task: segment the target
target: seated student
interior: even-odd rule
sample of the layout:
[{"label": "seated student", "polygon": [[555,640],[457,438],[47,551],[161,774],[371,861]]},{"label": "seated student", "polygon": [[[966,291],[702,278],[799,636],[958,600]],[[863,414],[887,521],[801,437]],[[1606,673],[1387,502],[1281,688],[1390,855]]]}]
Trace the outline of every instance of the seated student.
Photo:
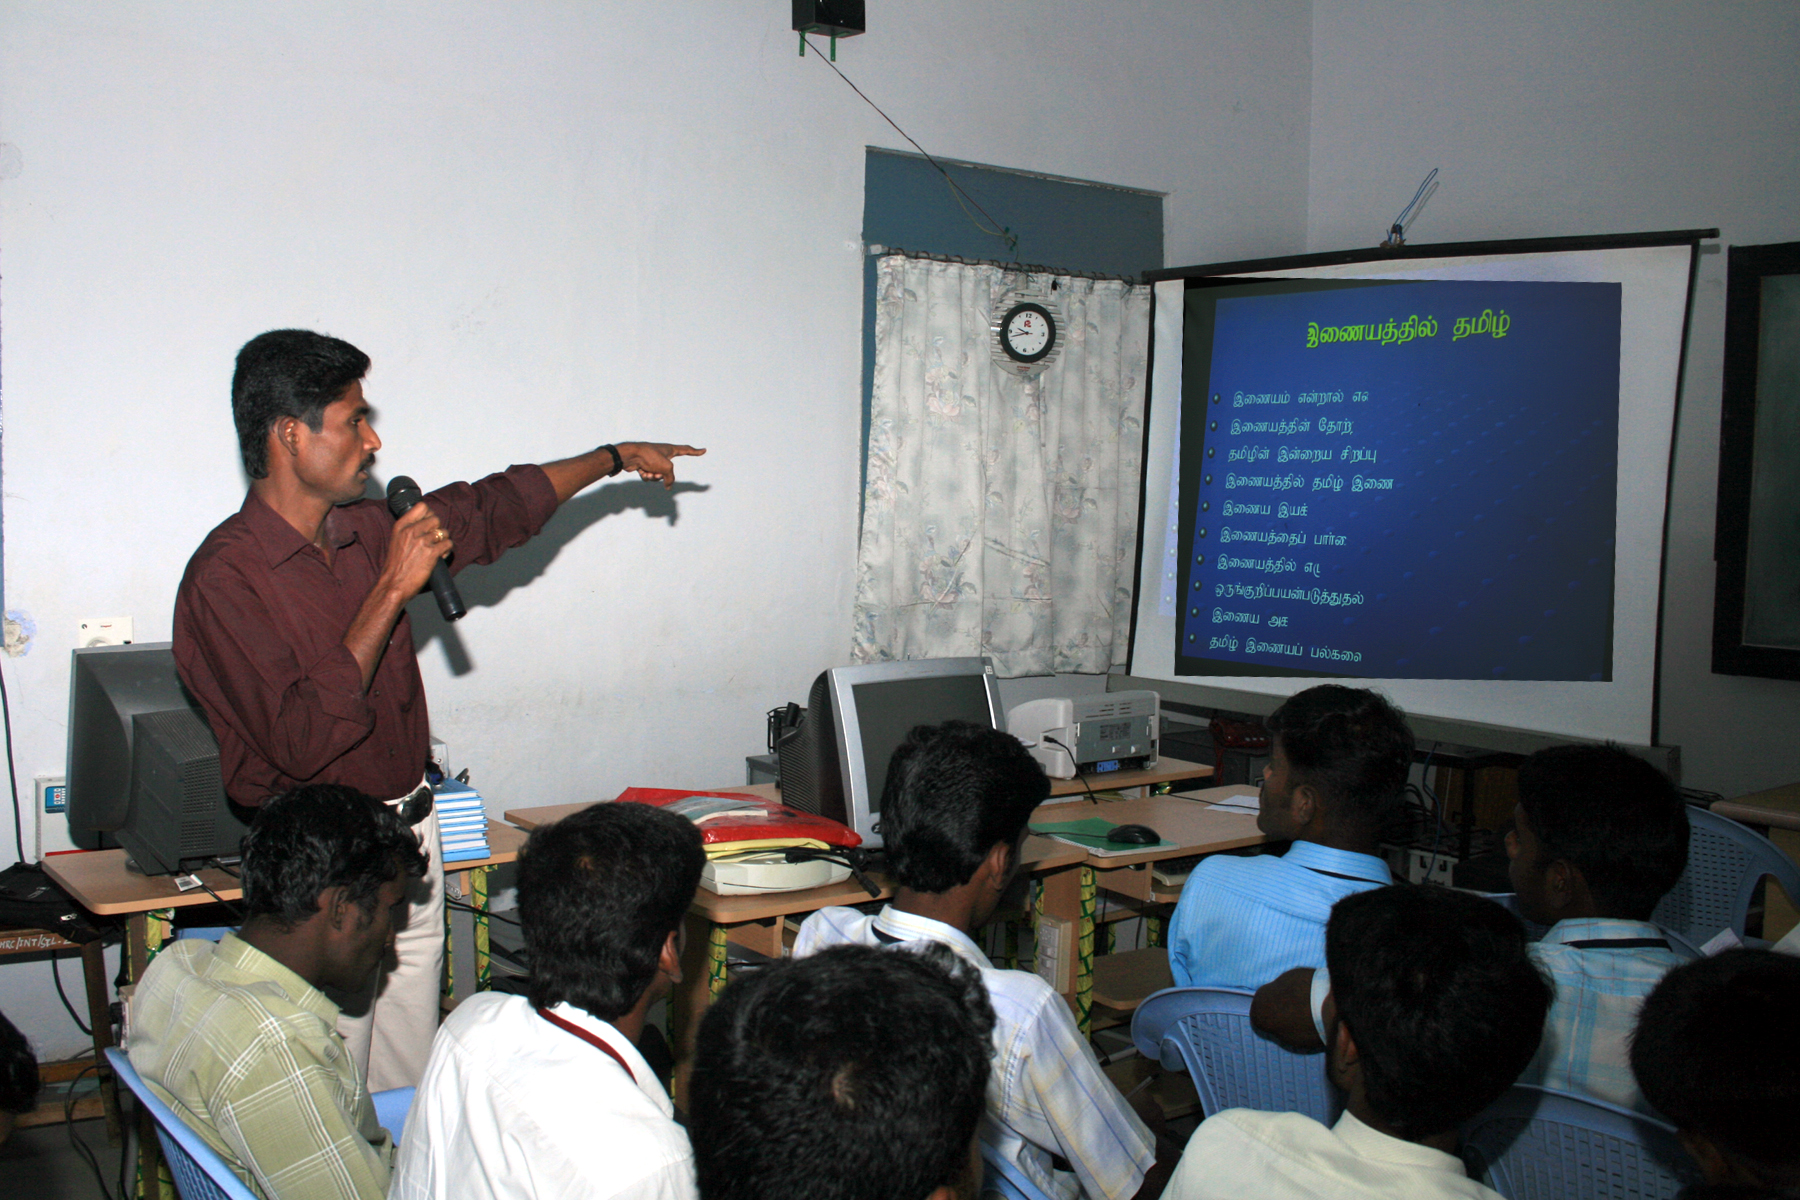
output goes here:
[{"label": "seated student", "polygon": [[1050,1195],[1070,1200],[1080,1188],[1091,1200],[1119,1200],[1136,1194],[1155,1162],[1155,1139],[1104,1074],[1064,1001],[1034,972],[995,969],[970,936],[992,918],[1015,875],[1028,818],[1049,793],[1049,782],[1024,746],[1005,732],[955,721],[915,728],[893,755],[882,797],[883,834],[890,875],[898,885],[894,900],[873,917],[849,908],[824,908],[803,922],[792,952],[797,958],[839,944],[886,945],[923,941],[942,943],[982,972],[995,1010],[995,1069],[988,1086],[989,1140]]},{"label": "seated student", "polygon": [[894,954],[858,946],[843,946],[755,970],[734,981],[701,1021],[690,1088],[691,1125],[701,1200],[975,1200],[982,1176],[976,1141],[990,1071],[989,1050],[993,1017],[980,976],[943,947],[931,945],[918,954]]},{"label": "seated student", "polygon": [[1689,829],[1685,805],[1670,780],[1653,766],[1618,748],[1599,745],[1572,745],[1537,751],[1519,769],[1515,830],[1508,836],[1509,870],[1521,915],[1552,928],[1532,948],[1533,958],[1549,975],[1557,991],[1541,1048],[1519,1081],[1582,1094],[1627,1107],[1642,1105],[1629,1065],[1627,1042],[1642,1001],[1664,974],[1685,960],[1648,919],[1659,900],[1679,880],[1687,861]]},{"label": "seated student", "polygon": [[670,1097],[636,1047],[648,1010],[680,980],[679,929],[705,866],[701,835],[692,823],[666,810],[635,803],[600,803],[533,831],[519,858],[519,911],[530,967],[529,998],[490,991],[465,999],[441,1026],[409,1115],[391,1196],[398,1200],[462,1200],[633,1197],[679,1200],[694,1197],[693,1156],[686,1133],[675,1123]]},{"label": "seated student", "polygon": [[1168,932],[1170,967],[1177,986],[1256,988],[1290,968],[1323,966],[1325,924],[1333,903],[1344,896],[1392,882],[1389,867],[1378,854],[1380,834],[1400,805],[1415,742],[1401,712],[1373,691],[1323,684],[1295,694],[1264,721],[1273,736],[1270,762],[1263,772],[1258,827],[1270,840],[1293,840],[1285,855],[1246,857],[1216,855],[1202,860],[1185,883]]},{"label": "seated student", "polygon": [[131,1003],[129,1058],[147,1084],[213,1147],[254,1191],[270,1200],[379,1199],[388,1189],[393,1143],[378,1123],[366,1085],[335,1026],[340,1009],[320,989],[359,990],[376,969],[404,918],[406,881],[423,876],[427,863],[411,830],[391,809],[359,791],[339,785],[312,785],[292,790],[263,804],[242,843],[243,925],[216,943],[187,938],[163,948],[147,969]]},{"label": "seated student", "polygon": [[1166,1193],[1166,1200],[1259,1197],[1493,1197],[1498,1194],[1468,1178],[1455,1150],[1459,1124],[1483,1109],[1511,1086],[1539,1043],[1551,990],[1526,954],[1525,932],[1517,919],[1492,901],[1430,885],[1396,885],[1347,896],[1332,909],[1326,936],[1332,990],[1326,1004],[1329,1077],[1347,1094],[1344,1115],[1330,1128],[1302,1114],[1233,1109],[1207,1117],[1190,1141]]},{"label": "seated student", "polygon": [[[1647,917],[1685,868],[1689,835],[1685,807],[1666,775],[1621,749],[1597,745],[1573,745],[1537,751],[1519,770],[1514,832],[1508,835],[1509,868],[1519,910],[1527,919],[1553,927],[1529,952],[1550,977],[1556,993],[1541,1047],[1518,1081],[1586,1095],[1625,1107],[1642,1106],[1627,1060],[1627,1040],[1643,998],[1668,970],[1684,961]],[[1253,1026],[1288,1044],[1310,1049],[1319,1046],[1320,998],[1331,981],[1304,969],[1288,972],[1259,990],[1251,1012]]]},{"label": "seated student", "polygon": [[1678,967],[1665,975],[1642,1005],[1631,1048],[1631,1065],[1646,1100],[1677,1127],[1682,1141],[1704,1172],[1708,1185],[1686,1189],[1683,1200],[1733,1197],[1800,1196],[1800,1143],[1793,1121],[1800,1108],[1800,974],[1800,957],[1742,948]]}]

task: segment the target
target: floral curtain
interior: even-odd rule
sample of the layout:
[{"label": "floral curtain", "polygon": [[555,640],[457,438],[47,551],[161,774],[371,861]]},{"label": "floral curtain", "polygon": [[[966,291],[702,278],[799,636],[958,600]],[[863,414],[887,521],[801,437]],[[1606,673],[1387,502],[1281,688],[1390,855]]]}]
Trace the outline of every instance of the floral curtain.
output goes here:
[{"label": "floral curtain", "polygon": [[[1104,673],[1125,657],[1132,595],[1150,305],[1148,288],[1120,282],[1026,273],[997,266],[942,262],[889,255],[879,260],[875,366],[867,478],[856,584],[853,657],[856,662],[987,654],[1003,677],[1059,672]],[[1043,374],[1026,381],[995,364],[990,320],[993,303],[1027,281],[1062,309],[1061,351]]]}]

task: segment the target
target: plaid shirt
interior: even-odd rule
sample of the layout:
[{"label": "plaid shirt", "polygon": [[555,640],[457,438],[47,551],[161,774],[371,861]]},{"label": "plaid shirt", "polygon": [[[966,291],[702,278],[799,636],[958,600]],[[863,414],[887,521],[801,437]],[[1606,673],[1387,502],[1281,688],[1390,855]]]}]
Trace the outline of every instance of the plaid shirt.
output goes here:
[{"label": "plaid shirt", "polygon": [[[1668,946],[1659,927],[1646,922],[1596,918],[1559,921],[1528,953],[1555,985],[1556,995],[1548,1015],[1540,1049],[1518,1081],[1584,1095],[1625,1107],[1647,1110],[1629,1066],[1629,1038],[1644,999],[1666,972],[1686,959]],[[1629,945],[1633,942],[1656,942],[1662,945]]]},{"label": "plaid shirt", "polygon": [[370,1094],[335,1028],[339,1008],[293,972],[229,933],[217,945],[193,938],[168,946],[151,964],[132,999],[129,1046],[130,1061],[159,1096],[225,1159],[254,1192],[271,1200],[378,1200],[386,1194],[394,1153],[393,1141],[377,1123]]},{"label": "plaid shirt", "polygon": [[[1102,1071],[1091,1047],[1080,1034],[1067,1005],[1041,977],[1029,972],[995,968],[970,938],[952,926],[889,906],[873,917],[842,907],[822,909],[805,920],[792,951],[797,958],[839,944],[879,945],[923,941],[941,942],[980,971],[995,1011],[994,1054],[982,1137],[1012,1160],[1049,1196],[1070,1200],[1083,1191],[1092,1200],[1120,1200],[1134,1196],[1156,1155],[1153,1137]],[[1073,1166],[1074,1174],[1052,1169],[1052,1155],[1061,1155]]]}]

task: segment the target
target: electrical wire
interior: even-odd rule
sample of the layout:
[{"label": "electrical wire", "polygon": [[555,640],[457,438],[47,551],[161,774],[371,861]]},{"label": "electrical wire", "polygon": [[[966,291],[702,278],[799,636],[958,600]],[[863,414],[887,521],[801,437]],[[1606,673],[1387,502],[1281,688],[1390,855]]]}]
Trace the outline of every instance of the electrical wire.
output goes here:
[{"label": "electrical wire", "polygon": [[520,921],[489,910],[478,908],[472,905],[445,897],[445,906],[483,916],[518,927],[522,927]]},{"label": "electrical wire", "polygon": [[26,861],[22,833],[22,810],[18,790],[16,772],[14,764],[12,733],[10,723],[10,701],[5,685],[4,672],[0,670],[0,717],[4,722],[5,744],[8,770],[7,774],[11,792],[16,849],[19,863]]},{"label": "electrical wire", "polygon": [[1389,247],[1397,247],[1404,244],[1408,214],[1417,215],[1415,209],[1428,194],[1428,189],[1434,190],[1433,182],[1439,173],[1439,168],[1433,168],[1421,183],[1415,195],[1396,217],[1390,228],[1388,237],[1382,244]]},{"label": "electrical wire", "polygon": [[[65,1128],[71,1146],[92,1171],[97,1185],[104,1200],[113,1200],[113,1194],[106,1181],[94,1152],[74,1131],[74,1106],[76,1099],[76,1086],[85,1074],[99,1070],[100,1062],[85,1067],[71,1080],[64,1101]],[[96,1087],[104,1086],[96,1076]],[[120,1174],[123,1178],[123,1162]]]},{"label": "electrical wire", "polygon": [[[818,60],[825,63],[845,84],[872,108],[934,167],[941,173],[971,220],[982,233],[1000,238],[1005,242],[1009,253],[1017,254],[1018,237],[989,214],[954,179],[942,165],[845,75],[808,37],[804,40],[812,47]],[[970,204],[995,228],[983,228],[969,211]]]},{"label": "electrical wire", "polygon": [[1085,789],[1089,800],[1097,806],[1099,802],[1098,798],[1082,773],[1076,763],[1075,753],[1067,746],[1060,741],[1045,734],[1041,737],[1043,741],[1058,747],[1068,754],[1075,771],[1074,777]]},{"label": "electrical wire", "polygon": [[57,952],[53,950],[49,954],[49,960],[57,993],[69,1015],[85,1037],[92,1038],[92,1028],[83,1021],[66,994],[60,973]]}]

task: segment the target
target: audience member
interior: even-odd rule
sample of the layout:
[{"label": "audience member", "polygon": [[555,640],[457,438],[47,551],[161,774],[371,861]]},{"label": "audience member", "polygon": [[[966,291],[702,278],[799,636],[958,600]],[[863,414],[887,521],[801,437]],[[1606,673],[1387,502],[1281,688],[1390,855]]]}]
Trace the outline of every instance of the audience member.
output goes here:
[{"label": "audience member", "polygon": [[1642,1001],[1664,974],[1685,960],[1648,919],[1659,900],[1679,879],[1687,862],[1689,831],[1685,805],[1670,780],[1652,765],[1614,746],[1572,745],[1542,750],[1525,761],[1518,774],[1519,798],[1507,844],[1518,909],[1526,919],[1552,927],[1532,949],[1533,958],[1549,975],[1557,990],[1542,1044],[1520,1081],[1590,1096],[1625,1107],[1642,1106],[1628,1059],[1628,1040]]},{"label": "audience member", "polygon": [[4,1015],[0,1013],[0,1145],[10,1137],[17,1116],[33,1111],[41,1084],[37,1061],[27,1039]]},{"label": "audience member", "polygon": [[397,1200],[525,1200],[531,1196],[575,1200],[625,1197],[683,1200],[694,1196],[693,1156],[687,1135],[674,1121],[671,1099],[636,1046],[648,1010],[681,979],[679,930],[705,864],[700,833],[690,821],[664,810],[634,803],[600,803],[534,831],[519,858],[519,911],[530,969],[529,998],[489,991],[466,999],[441,1026],[411,1111],[391,1195]]},{"label": "audience member", "polygon": [[1399,811],[1415,742],[1401,712],[1374,691],[1327,684],[1301,691],[1282,704],[1265,722],[1272,735],[1271,759],[1263,774],[1257,826],[1271,841],[1292,840],[1286,854],[1245,857],[1218,854],[1202,860],[1187,879],[1168,932],[1170,966],[1177,986],[1256,988],[1290,968],[1324,966],[1325,925],[1333,904],[1344,896],[1391,883],[1390,869],[1378,853],[1381,831]]},{"label": "audience member", "polygon": [[1479,897],[1427,885],[1397,885],[1349,895],[1333,907],[1325,940],[1332,990],[1326,1001],[1328,1071],[1347,1097],[1344,1114],[1332,1128],[1301,1114],[1232,1109],[1208,1117],[1192,1137],[1165,1195],[1170,1200],[1257,1197],[1493,1197],[1498,1194],[1468,1178],[1455,1152],[1458,1125],[1490,1104],[1512,1084],[1539,1044],[1551,991],[1527,954],[1523,927],[1505,908]]},{"label": "audience member", "polygon": [[1800,1196],[1800,1139],[1795,1139],[1795,1115],[1800,1112],[1800,1029],[1794,1021],[1800,1010],[1800,959],[1767,951],[1739,949],[1675,968],[1662,979],[1643,1003],[1630,1051],[1631,1066],[1647,1102],[1676,1125],[1683,1143],[1703,1170],[1708,1184],[1685,1190],[1683,1200]]},{"label": "audience member", "polygon": [[897,895],[874,917],[846,907],[822,909],[804,921],[792,952],[797,958],[837,944],[942,943],[981,972],[995,1009],[995,1068],[987,1087],[994,1146],[1052,1197],[1073,1198],[1078,1188],[1092,1200],[1121,1200],[1138,1192],[1155,1163],[1155,1138],[1108,1080],[1063,1000],[1035,973],[995,968],[971,937],[994,916],[1015,876],[1029,816],[1049,793],[1049,782],[1028,752],[1007,733],[965,722],[916,727],[892,757],[882,799],[883,838]]},{"label": "audience member", "polygon": [[976,1140],[990,1074],[989,1052],[993,1016],[981,978],[944,946],[925,945],[914,955],[846,945],[756,970],[729,986],[701,1023],[691,1081],[691,1119],[700,1196],[704,1200],[974,1200],[982,1177]]},{"label": "audience member", "polygon": [[407,880],[422,877],[427,864],[410,829],[392,810],[365,794],[341,785],[313,785],[292,790],[263,804],[242,843],[243,925],[216,944],[191,938],[166,946],[149,965],[132,1001],[128,1055],[140,1075],[177,1114],[200,1133],[246,1183],[268,1200],[379,1200],[387,1191],[394,1150],[388,1132],[379,1127],[366,1085],[336,1028],[339,1009],[320,989],[354,992],[376,971],[405,917]]},{"label": "audience member", "polygon": [[[1581,1094],[1626,1107],[1643,1106],[1627,1062],[1627,1040],[1643,998],[1667,970],[1684,960],[1647,917],[1685,868],[1688,840],[1686,809],[1666,775],[1617,747],[1573,745],[1539,751],[1518,772],[1519,799],[1507,845],[1518,910],[1526,919],[1552,927],[1529,953],[1554,984],[1555,996],[1541,1047],[1519,1081]],[[1326,974],[1297,968],[1259,989],[1251,1012],[1254,1026],[1298,1048],[1318,1048],[1322,1034],[1321,1000],[1331,981]]]}]

